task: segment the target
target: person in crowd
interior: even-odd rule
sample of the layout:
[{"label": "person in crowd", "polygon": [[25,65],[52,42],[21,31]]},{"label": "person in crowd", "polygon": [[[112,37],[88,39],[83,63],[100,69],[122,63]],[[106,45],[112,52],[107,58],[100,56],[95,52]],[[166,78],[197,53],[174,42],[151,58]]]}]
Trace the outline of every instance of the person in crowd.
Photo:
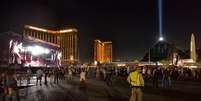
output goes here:
[{"label": "person in crowd", "polygon": [[111,69],[107,69],[106,72],[106,76],[105,81],[107,85],[111,85],[112,83],[112,79],[111,81],[112,76],[112,72]]},{"label": "person in crowd", "polygon": [[47,69],[46,68],[44,75],[45,73],[44,78],[44,83],[46,86],[48,81],[47,80],[49,74],[49,70]]},{"label": "person in crowd", "polygon": [[64,66],[63,71],[64,80],[68,79],[68,71],[66,67],[65,68]]},{"label": "person in crowd", "polygon": [[38,85],[38,80],[40,83],[40,87],[42,85],[41,80],[42,82],[43,72],[41,69],[38,69],[36,72],[36,79],[37,77],[36,85]]},{"label": "person in crowd", "polygon": [[106,71],[107,68],[103,68],[102,71],[102,79],[105,80],[106,78],[106,73],[107,69]]},{"label": "person in crowd", "polygon": [[56,67],[54,70],[54,83],[57,84],[59,83],[59,71]]},{"label": "person in crowd", "polygon": [[5,101],[5,96],[6,98],[5,94],[6,90],[5,92],[6,88],[6,77],[5,73],[2,73],[0,76],[0,101]]},{"label": "person in crowd", "polygon": [[63,67],[61,70],[62,80],[65,80],[65,69]]},{"label": "person in crowd", "polygon": [[50,82],[51,83],[52,83],[54,78],[54,73],[52,72],[54,72],[52,68],[51,71],[50,69],[48,75]]},{"label": "person in crowd", "polygon": [[61,73],[61,69],[59,67],[57,70],[58,80],[61,80],[61,76],[62,78]]},{"label": "person in crowd", "polygon": [[70,67],[68,70],[68,80],[72,80],[73,78],[72,73],[72,69]]},{"label": "person in crowd", "polygon": [[17,82],[16,78],[14,74],[9,74],[7,79],[7,83],[8,91],[7,95],[10,101],[14,101],[13,100],[14,95],[17,100],[18,101],[20,101],[19,92],[17,84]]},{"label": "person in crowd", "polygon": [[63,75],[62,68],[59,68],[58,72],[59,78],[59,80],[63,80]]},{"label": "person in crowd", "polygon": [[156,67],[154,71],[153,72],[153,86],[157,88],[159,87],[160,81],[162,77],[162,72],[160,67]]},{"label": "person in crowd", "polygon": [[148,68],[147,71],[147,79],[150,80],[151,80],[152,74],[151,73],[151,69]]},{"label": "person in crowd", "polygon": [[191,71],[192,77],[191,75],[191,80],[195,80],[196,76],[196,71],[197,70],[193,69]]},{"label": "person in crowd", "polygon": [[97,66],[96,71],[96,78],[99,79],[100,77],[100,70]]},{"label": "person in crowd", "polygon": [[144,81],[143,77],[141,73],[141,68],[139,67],[135,67],[137,68],[133,68],[133,71],[131,71],[127,79],[127,80],[131,87],[132,91],[131,92],[130,101],[142,101],[142,97],[143,93],[142,91],[142,87],[144,87]]},{"label": "person in crowd", "polygon": [[[115,67],[115,76],[118,76],[118,67]],[[130,70],[131,72],[131,69]]]},{"label": "person in crowd", "polygon": [[80,88],[86,88],[86,74],[84,70],[85,69],[82,69],[80,75]]},{"label": "person in crowd", "polygon": [[130,72],[130,67],[128,65],[126,68],[126,74],[128,75]]},{"label": "person in crowd", "polygon": [[166,68],[163,72],[162,84],[162,88],[163,87],[165,88],[170,87],[171,83],[171,79],[170,72],[169,68]]},{"label": "person in crowd", "polygon": [[31,78],[32,74],[32,72],[30,68],[28,68],[27,71],[27,85],[31,84],[30,83]]},{"label": "person in crowd", "polygon": [[182,67],[180,67],[179,72],[179,80],[183,80],[184,75],[184,71]]}]

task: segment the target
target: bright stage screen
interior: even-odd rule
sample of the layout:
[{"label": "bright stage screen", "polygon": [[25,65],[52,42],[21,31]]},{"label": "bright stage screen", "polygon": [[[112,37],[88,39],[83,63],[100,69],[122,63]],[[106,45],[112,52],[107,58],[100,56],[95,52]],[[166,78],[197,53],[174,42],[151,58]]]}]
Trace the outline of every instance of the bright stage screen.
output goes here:
[{"label": "bright stage screen", "polygon": [[30,67],[28,66],[35,67],[52,67],[61,65],[60,62],[61,54],[57,49],[53,49],[46,47],[35,44],[30,44],[26,45],[21,42],[16,41],[12,40],[10,40],[9,45],[9,63],[12,64],[21,64],[26,67]]}]

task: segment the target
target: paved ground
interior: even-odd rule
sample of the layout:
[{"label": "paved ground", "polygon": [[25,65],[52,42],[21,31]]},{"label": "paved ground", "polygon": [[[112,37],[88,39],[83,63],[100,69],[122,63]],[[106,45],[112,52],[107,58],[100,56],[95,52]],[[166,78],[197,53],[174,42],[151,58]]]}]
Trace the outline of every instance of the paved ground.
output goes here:
[{"label": "paved ground", "polygon": [[[74,79],[73,81],[65,81],[59,83],[61,84],[50,84],[47,86],[44,85],[40,86],[33,86],[22,88],[20,89],[20,93],[21,101],[129,101],[130,89],[127,83],[123,80],[119,78],[115,79],[112,86],[108,86],[103,82],[99,80],[93,79],[88,79],[87,82],[87,88],[85,89],[79,89],[79,84],[78,79]],[[187,82],[172,82],[174,83],[172,87],[167,89],[157,88],[152,88],[150,84],[151,83],[145,82],[146,86],[143,90],[144,94],[143,99],[143,101],[190,101],[197,100],[200,98],[201,94],[201,83]]]}]

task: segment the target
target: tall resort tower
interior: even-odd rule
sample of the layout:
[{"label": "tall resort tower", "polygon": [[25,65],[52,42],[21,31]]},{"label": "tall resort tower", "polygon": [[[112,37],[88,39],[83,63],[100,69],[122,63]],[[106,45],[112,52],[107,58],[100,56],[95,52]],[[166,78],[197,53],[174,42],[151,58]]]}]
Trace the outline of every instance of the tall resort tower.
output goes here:
[{"label": "tall resort tower", "polygon": [[194,62],[198,61],[197,60],[196,50],[195,37],[193,32],[191,36],[190,50],[190,57],[193,61]]}]

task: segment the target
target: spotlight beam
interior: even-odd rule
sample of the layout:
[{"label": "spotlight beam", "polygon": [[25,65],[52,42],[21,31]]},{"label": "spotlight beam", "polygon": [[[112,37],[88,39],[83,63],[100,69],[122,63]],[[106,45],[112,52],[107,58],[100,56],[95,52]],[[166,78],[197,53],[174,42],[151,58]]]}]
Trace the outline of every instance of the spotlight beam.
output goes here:
[{"label": "spotlight beam", "polygon": [[158,12],[159,16],[158,14],[159,20],[159,33],[161,37],[162,35],[163,30],[162,27],[163,29],[162,18],[163,14],[162,11],[163,7],[162,9],[163,5],[162,7],[162,0],[158,0],[158,9],[159,11]]},{"label": "spotlight beam", "polygon": [[163,32],[163,0],[158,0],[158,18],[159,22],[158,20],[159,26],[159,41],[163,41],[164,39],[162,34]]}]

